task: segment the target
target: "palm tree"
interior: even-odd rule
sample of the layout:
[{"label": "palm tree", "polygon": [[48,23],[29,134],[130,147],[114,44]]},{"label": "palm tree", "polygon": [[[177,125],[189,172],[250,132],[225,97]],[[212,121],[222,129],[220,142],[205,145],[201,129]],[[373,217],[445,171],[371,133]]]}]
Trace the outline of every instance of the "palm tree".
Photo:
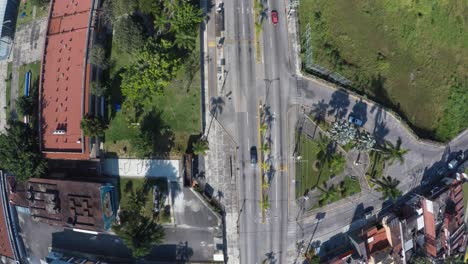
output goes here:
[{"label": "palm tree", "polygon": [[387,176],[375,181],[376,184],[379,185],[376,189],[377,191],[382,192],[382,198],[380,199],[385,200],[390,199],[394,201],[402,194],[400,190],[396,187],[399,185],[400,181],[389,176]]},{"label": "palm tree", "polygon": [[268,172],[270,168],[270,164],[269,164],[266,162],[262,162],[260,165],[261,168],[264,172]]},{"label": "palm tree", "polygon": [[328,188],[326,188],[326,184],[324,182],[324,188],[317,187],[319,188],[319,189],[322,193],[319,197],[319,205],[322,205],[327,204],[337,199],[340,191],[333,185],[332,185]]},{"label": "palm tree", "polygon": [[268,196],[266,196],[260,203],[260,205],[262,209],[262,210],[267,211],[269,209],[270,205],[270,203],[268,199]]},{"label": "palm tree", "polygon": [[328,107],[329,106],[323,99],[317,103],[315,103],[313,104],[313,108],[310,112],[311,115],[313,115],[313,119],[318,123],[324,121]]},{"label": "palm tree", "polygon": [[270,186],[267,181],[264,181],[262,185],[262,190],[267,190],[269,187]]},{"label": "palm tree", "polygon": [[196,37],[191,34],[187,34],[184,32],[178,32],[175,36],[174,45],[181,49],[189,50],[193,50],[195,46],[196,42]]},{"label": "palm tree", "polygon": [[318,158],[321,162],[323,164],[326,162],[324,161],[329,161],[331,152],[329,146],[330,148],[330,141],[328,137],[324,136],[321,134],[319,134],[319,138],[315,141],[317,145],[319,150],[317,156]]},{"label": "palm tree", "polygon": [[394,145],[390,142],[386,141],[384,148],[382,149],[382,153],[385,161],[387,161],[390,165],[394,164],[392,163],[397,160],[402,164],[404,163],[404,155],[408,153],[409,150],[401,148],[401,144],[402,144],[401,138],[398,138],[398,139],[395,145]]},{"label": "palm tree", "polygon": [[331,171],[335,172],[340,172],[344,169],[346,162],[346,160],[344,156],[340,154],[336,154],[331,156],[330,165],[329,164]]},{"label": "palm tree", "polygon": [[259,130],[261,131],[259,132],[263,134],[268,129],[268,125],[266,123],[262,123],[260,126]]},{"label": "palm tree", "polygon": [[205,139],[199,139],[198,141],[194,142],[192,146],[193,149],[193,153],[196,155],[205,155],[206,153],[209,149],[209,145],[207,140]]},{"label": "palm tree", "polygon": [[264,142],[260,147],[261,151],[265,152],[266,153],[270,151],[270,147],[268,143],[266,142]]}]

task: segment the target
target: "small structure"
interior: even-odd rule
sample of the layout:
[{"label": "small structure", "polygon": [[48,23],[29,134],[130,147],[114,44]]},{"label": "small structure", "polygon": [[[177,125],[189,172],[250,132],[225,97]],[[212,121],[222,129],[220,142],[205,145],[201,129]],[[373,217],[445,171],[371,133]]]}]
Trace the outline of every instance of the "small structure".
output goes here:
[{"label": "small structure", "polygon": [[111,184],[105,183],[33,178],[24,184],[17,183],[11,175],[8,179],[10,203],[14,205],[29,208],[31,216],[33,220],[61,226],[98,232],[101,232],[109,229],[116,215],[117,208],[115,197],[115,188]]}]

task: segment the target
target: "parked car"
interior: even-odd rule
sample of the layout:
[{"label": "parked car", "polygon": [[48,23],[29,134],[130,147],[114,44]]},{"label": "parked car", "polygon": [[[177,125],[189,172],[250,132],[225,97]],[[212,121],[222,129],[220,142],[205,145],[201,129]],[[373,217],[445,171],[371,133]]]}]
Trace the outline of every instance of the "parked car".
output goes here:
[{"label": "parked car", "polygon": [[349,122],[350,123],[355,124],[357,126],[361,126],[363,125],[363,121],[353,116],[349,116],[348,120]]},{"label": "parked car", "polygon": [[276,10],[272,10],[271,13],[271,19],[273,24],[276,25],[278,24],[278,12]]},{"label": "parked car", "polygon": [[364,213],[365,217],[367,218],[372,216],[373,214],[374,207],[372,206],[368,206],[370,207],[365,208]]},{"label": "parked car", "polygon": [[250,150],[250,156],[251,164],[254,165],[256,164],[258,160],[257,153],[257,148],[254,146],[252,146]]}]

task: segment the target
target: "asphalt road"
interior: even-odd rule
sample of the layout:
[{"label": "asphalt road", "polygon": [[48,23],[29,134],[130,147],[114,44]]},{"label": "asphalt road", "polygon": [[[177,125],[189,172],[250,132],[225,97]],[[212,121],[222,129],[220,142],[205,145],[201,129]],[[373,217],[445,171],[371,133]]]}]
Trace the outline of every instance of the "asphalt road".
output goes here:
[{"label": "asphalt road", "polygon": [[[296,81],[293,75],[294,71],[290,67],[290,62],[284,1],[278,0],[271,0],[265,3],[265,14],[262,33],[260,34],[262,55],[259,61],[256,60],[254,20],[252,0],[243,0],[237,3],[230,1],[225,2],[226,43],[225,48],[225,53],[229,75],[227,79],[226,90],[232,90],[234,120],[233,124],[224,123],[235,137],[238,145],[239,190],[240,218],[240,263],[259,263],[266,259],[280,263],[287,263],[286,252],[289,244],[287,235],[288,229],[288,181],[287,158],[290,154],[288,150],[287,112],[290,105],[292,96],[296,90]],[[263,218],[260,206],[261,190],[261,177],[259,167],[260,162],[256,165],[250,165],[250,147],[255,146],[259,149],[259,106],[268,108],[269,115],[271,122],[266,134],[271,140],[271,153],[267,158],[272,172],[269,176],[271,181],[268,193],[270,207]],[[276,26],[271,23],[270,14],[271,10],[277,10],[279,14],[279,22]],[[227,117],[231,113],[223,113],[219,121],[223,123],[223,116]]]}]

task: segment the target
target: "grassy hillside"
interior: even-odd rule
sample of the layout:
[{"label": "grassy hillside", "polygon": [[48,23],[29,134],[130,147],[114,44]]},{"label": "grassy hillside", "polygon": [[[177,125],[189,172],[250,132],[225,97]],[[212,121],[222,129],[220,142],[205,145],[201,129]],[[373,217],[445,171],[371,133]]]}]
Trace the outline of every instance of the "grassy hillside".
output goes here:
[{"label": "grassy hillside", "polygon": [[[313,62],[343,75],[352,81],[355,88],[379,102],[391,107],[407,119],[420,135],[444,141],[449,139],[468,126],[468,35],[468,3],[464,0],[424,0],[383,0],[379,1],[365,0],[302,0],[300,4],[299,17],[301,35],[303,62],[306,62],[306,54],[312,52]],[[310,29],[311,47],[307,47],[306,30],[309,23]]]}]

